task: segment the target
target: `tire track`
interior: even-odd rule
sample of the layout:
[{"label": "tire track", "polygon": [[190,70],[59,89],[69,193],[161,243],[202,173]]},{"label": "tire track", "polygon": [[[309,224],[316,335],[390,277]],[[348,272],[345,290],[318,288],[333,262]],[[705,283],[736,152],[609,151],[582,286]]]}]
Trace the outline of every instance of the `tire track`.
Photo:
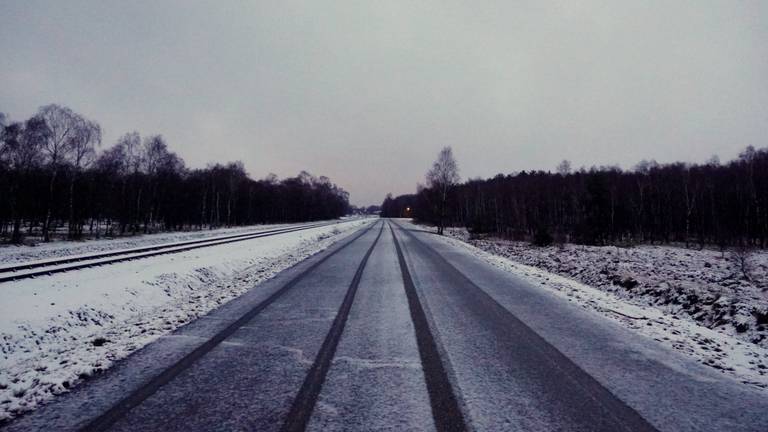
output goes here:
[{"label": "tire track", "polygon": [[440,432],[467,431],[468,427],[463,414],[460,408],[458,399],[447,374],[446,368],[441,359],[436,340],[430,329],[427,317],[421,304],[401,247],[391,223],[389,226],[395,245],[411,316],[415,331],[420,356],[436,429]]},{"label": "tire track", "polygon": [[335,354],[337,347],[342,335],[364,270],[369,258],[382,234],[384,227],[383,221],[378,235],[364,256],[359,265],[331,327],[299,391],[292,404],[291,408],[280,431],[287,432],[304,431],[308,424]]}]

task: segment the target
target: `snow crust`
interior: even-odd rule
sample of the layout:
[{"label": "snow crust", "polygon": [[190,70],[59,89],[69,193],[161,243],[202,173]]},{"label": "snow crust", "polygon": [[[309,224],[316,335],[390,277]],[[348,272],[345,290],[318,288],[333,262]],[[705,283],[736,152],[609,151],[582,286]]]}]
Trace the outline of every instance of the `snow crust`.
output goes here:
[{"label": "snow crust", "polygon": [[[324,249],[372,220],[360,219],[312,229],[160,256],[2,284],[0,288],[0,424],[66,391],[88,377],[110,367],[113,363],[150,342],[199,317],[249,290],[283,270]],[[36,259],[189,239],[201,233],[179,233],[171,235],[147,236],[130,240],[93,241],[82,244],[62,243],[42,248],[24,247],[14,251],[0,250],[0,261]],[[211,236],[254,229],[250,228],[211,231]]]},{"label": "snow crust", "polygon": [[525,243],[489,238],[472,240],[465,229],[447,229],[445,241],[468,250],[472,254],[499,268],[527,278],[532,282],[588,310],[592,311],[687,355],[747,385],[768,391],[768,325],[763,314],[768,312],[768,252],[755,252],[750,257],[750,279],[744,276],[732,257],[711,250],[694,250],[668,246],[641,246],[632,248],[598,247],[569,245],[540,248]]}]

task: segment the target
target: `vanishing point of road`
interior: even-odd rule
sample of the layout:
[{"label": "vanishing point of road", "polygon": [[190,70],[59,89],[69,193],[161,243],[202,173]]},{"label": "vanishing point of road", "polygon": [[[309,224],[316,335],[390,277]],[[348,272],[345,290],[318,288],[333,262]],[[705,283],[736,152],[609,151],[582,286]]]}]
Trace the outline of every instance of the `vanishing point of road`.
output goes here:
[{"label": "vanishing point of road", "polygon": [[7,425],[8,430],[221,431],[385,430],[444,431],[768,431],[768,397],[629,331],[553,295],[522,278],[500,270],[406,221],[381,219],[207,315],[154,342],[50,404]]}]

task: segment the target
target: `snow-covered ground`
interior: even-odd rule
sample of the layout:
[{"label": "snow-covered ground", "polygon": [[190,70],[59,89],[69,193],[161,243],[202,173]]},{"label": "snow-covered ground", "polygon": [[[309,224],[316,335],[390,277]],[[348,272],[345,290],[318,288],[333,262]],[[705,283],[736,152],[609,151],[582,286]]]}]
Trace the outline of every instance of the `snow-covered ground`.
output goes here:
[{"label": "snow-covered ground", "polygon": [[540,248],[524,243],[488,238],[471,240],[465,229],[448,229],[445,241],[465,248],[475,255],[502,269],[523,276],[577,304],[686,354],[746,384],[768,390],[768,252],[753,252],[749,258],[749,273],[745,276],[737,256],[708,250],[694,250],[668,246],[641,246],[632,248],[598,247],[569,245]]},{"label": "snow-covered ground", "polygon": [[[372,223],[373,219],[359,219],[328,226],[184,252],[14,282],[3,283],[0,287],[0,423],[42,403],[150,342],[238,296],[279,272],[324,249],[364,225]],[[26,260],[198,238],[201,233],[180,233],[109,241],[94,241],[78,244],[66,243],[38,248],[21,246],[17,251],[1,250],[0,260]],[[249,227],[205,233],[212,235],[221,235],[255,228]]]}]

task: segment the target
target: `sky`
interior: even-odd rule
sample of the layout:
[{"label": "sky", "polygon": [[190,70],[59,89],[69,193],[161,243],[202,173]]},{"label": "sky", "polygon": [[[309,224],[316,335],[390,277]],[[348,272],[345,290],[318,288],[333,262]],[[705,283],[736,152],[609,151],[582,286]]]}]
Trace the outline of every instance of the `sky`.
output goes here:
[{"label": "sky", "polygon": [[654,1],[512,1],[154,1],[0,0],[0,110],[21,121],[49,102],[65,105],[101,124],[106,148],[125,132],[136,130],[144,135],[160,133],[191,168],[240,159],[253,178],[294,176],[302,170],[327,176],[350,192],[354,205],[378,204],[388,194],[413,193],[442,147],[452,146],[464,179],[534,169],[552,170],[565,158],[574,166],[617,165],[629,169],[641,160],[702,162],[716,154],[726,161],[748,146],[768,146],[768,1]]}]

